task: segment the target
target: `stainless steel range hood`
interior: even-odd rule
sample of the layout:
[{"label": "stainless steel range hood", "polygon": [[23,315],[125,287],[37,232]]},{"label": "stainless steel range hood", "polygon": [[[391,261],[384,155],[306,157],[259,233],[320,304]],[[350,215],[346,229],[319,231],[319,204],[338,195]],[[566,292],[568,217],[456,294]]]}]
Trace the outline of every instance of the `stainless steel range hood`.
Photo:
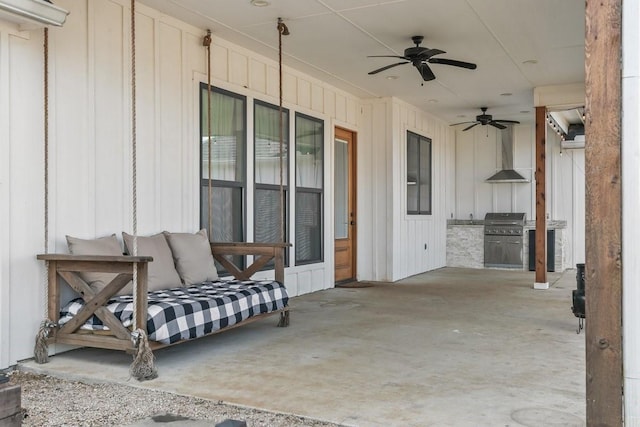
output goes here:
[{"label": "stainless steel range hood", "polygon": [[513,169],[513,131],[512,126],[508,125],[506,129],[500,131],[502,140],[501,139],[502,155],[502,169],[493,175],[486,179],[486,182],[491,183],[525,183],[530,182],[519,173]]}]

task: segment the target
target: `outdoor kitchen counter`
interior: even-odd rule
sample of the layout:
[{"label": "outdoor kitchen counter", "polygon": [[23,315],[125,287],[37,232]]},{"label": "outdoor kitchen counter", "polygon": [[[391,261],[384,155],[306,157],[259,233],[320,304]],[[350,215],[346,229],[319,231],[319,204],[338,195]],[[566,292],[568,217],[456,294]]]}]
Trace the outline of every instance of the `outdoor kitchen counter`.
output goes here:
[{"label": "outdoor kitchen counter", "polygon": [[[484,268],[484,220],[468,220],[452,219],[447,221],[447,267]],[[547,230],[555,230],[555,271],[564,271],[564,259],[563,257],[565,242],[564,230],[568,222],[561,220],[547,220]],[[525,222],[523,241],[523,269],[528,270],[528,258],[529,254],[528,245],[528,230],[535,229],[535,220],[530,220]]]},{"label": "outdoor kitchen counter", "polygon": [[447,266],[451,267],[484,268],[484,220],[456,220],[452,219],[447,221],[447,238],[446,242],[447,246]]}]

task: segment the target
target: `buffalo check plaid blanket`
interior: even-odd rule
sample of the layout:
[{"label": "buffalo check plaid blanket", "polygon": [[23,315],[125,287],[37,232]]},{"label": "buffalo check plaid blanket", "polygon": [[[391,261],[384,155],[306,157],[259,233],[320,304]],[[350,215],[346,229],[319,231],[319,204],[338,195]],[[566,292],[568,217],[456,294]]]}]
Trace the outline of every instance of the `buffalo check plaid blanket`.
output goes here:
[{"label": "buffalo check plaid blanket", "polygon": [[[244,281],[231,280],[227,281],[206,282],[188,287],[179,287],[148,293],[148,308],[147,331],[150,340],[168,344],[187,339],[197,338],[240,322],[258,314],[267,313],[285,308],[288,303],[288,296],[285,287],[276,281]],[[107,308],[127,327],[131,327],[133,320],[133,297],[128,295],[114,297],[108,301]],[[85,303],[79,298],[73,300],[62,308],[59,324],[63,325],[76,315]],[[94,314],[81,328],[87,330],[109,330]]]}]

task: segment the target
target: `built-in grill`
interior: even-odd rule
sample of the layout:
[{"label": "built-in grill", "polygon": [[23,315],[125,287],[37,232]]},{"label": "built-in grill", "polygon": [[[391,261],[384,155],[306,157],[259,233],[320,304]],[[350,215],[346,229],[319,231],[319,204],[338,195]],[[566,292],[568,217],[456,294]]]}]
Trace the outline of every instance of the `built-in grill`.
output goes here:
[{"label": "built-in grill", "polygon": [[523,237],[526,213],[486,213],[484,221],[484,263],[485,267],[507,268],[523,269]]}]

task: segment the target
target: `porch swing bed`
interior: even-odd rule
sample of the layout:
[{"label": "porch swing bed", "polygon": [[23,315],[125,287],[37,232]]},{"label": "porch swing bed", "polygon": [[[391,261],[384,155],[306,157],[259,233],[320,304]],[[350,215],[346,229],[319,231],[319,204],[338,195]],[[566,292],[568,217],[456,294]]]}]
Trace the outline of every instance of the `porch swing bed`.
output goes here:
[{"label": "porch swing bed", "polygon": [[[225,279],[217,279],[184,285],[179,282],[168,288],[148,290],[148,266],[154,260],[152,256],[53,254],[41,254],[38,259],[48,262],[48,318],[52,324],[47,342],[77,345],[135,352],[137,344],[134,330],[142,330],[148,337],[150,349],[156,349],[223,331],[275,314],[280,314],[279,326],[289,326],[288,294],[284,286],[283,250],[289,243],[210,243],[212,257],[219,261],[233,277]],[[275,268],[275,280],[252,280],[251,276],[272,260]],[[100,290],[88,282],[87,275],[108,273],[114,278]],[[229,256],[254,255],[254,262],[245,269],[238,268]],[[61,294],[66,282],[79,296],[61,307]],[[138,269],[135,290],[130,287],[134,266]]]},{"label": "porch swing bed", "polygon": [[[84,240],[66,236],[70,254],[48,254],[48,94],[47,90],[48,62],[48,30],[44,29],[45,121],[45,253],[36,257],[47,264],[46,303],[46,317],[37,333],[34,354],[37,363],[46,363],[48,359],[48,345],[53,343],[121,350],[135,354],[129,373],[140,381],[157,377],[152,350],[228,330],[274,314],[280,314],[278,326],[289,326],[288,296],[284,284],[284,251],[291,245],[284,240],[284,225],[282,85],[282,35],[288,34],[285,24],[278,19],[280,87],[280,243],[237,242],[211,243],[206,228],[194,234],[165,232],[146,237],[137,236],[137,180],[135,37],[135,0],[131,0],[131,71],[132,227],[133,235],[123,233],[124,252],[115,235],[89,240]],[[209,233],[213,228],[212,212],[211,99],[211,33],[209,29],[202,42],[207,52],[208,100],[208,166]],[[253,280],[253,275],[266,268],[274,268],[274,280]],[[67,284],[78,296],[64,305],[63,300]],[[219,280],[215,260],[225,269],[231,280]]]}]

